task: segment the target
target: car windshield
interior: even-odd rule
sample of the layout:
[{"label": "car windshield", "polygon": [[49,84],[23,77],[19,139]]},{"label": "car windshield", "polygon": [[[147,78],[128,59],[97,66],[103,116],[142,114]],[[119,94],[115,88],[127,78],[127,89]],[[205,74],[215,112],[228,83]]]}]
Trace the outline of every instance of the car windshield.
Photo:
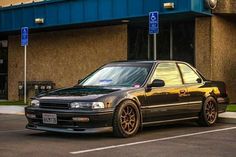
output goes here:
[{"label": "car windshield", "polygon": [[109,65],[101,68],[95,72],[90,75],[80,83],[80,85],[85,86],[103,86],[108,87],[106,86],[119,87],[139,87],[143,84],[147,77],[151,69],[152,65],[153,64],[139,64],[135,65],[129,64],[122,64],[118,65],[114,64],[116,65]]}]

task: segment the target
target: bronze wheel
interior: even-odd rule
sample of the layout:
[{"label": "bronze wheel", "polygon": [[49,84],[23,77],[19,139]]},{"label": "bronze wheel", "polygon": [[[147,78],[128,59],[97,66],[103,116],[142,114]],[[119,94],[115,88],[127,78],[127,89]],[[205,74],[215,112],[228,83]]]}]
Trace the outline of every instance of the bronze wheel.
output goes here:
[{"label": "bronze wheel", "polygon": [[213,125],[216,121],[218,116],[218,111],[217,104],[216,100],[212,97],[209,97],[204,101],[201,112],[199,116],[199,124],[203,126],[209,126]]},{"label": "bronze wheel", "polygon": [[140,113],[138,108],[136,104],[132,101],[128,100],[129,101],[125,101],[117,107],[114,114],[113,125],[113,132],[115,136],[122,137],[129,137],[135,135],[138,131],[140,124]]},{"label": "bronze wheel", "polygon": [[216,105],[213,101],[209,101],[206,105],[206,109],[205,109],[207,121],[210,123],[214,123],[217,117],[217,112]]},{"label": "bronze wheel", "polygon": [[137,116],[135,110],[132,106],[129,105],[124,108],[123,109],[120,117],[120,121],[122,129],[127,133],[129,133],[133,131],[135,129]]}]

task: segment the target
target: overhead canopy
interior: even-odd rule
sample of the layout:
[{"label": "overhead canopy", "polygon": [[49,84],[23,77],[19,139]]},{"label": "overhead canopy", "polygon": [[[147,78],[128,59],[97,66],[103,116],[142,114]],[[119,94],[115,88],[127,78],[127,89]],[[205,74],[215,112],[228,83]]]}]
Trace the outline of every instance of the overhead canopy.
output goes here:
[{"label": "overhead canopy", "polygon": [[[125,20],[130,19],[148,16],[149,11],[159,11],[161,18],[164,15],[169,15],[173,16],[177,14],[184,14],[182,15],[190,14],[194,16],[210,15],[210,10],[204,7],[204,0],[53,0],[51,1],[47,0],[41,2],[35,2],[27,4],[22,4],[0,8],[0,33],[6,32],[10,32],[19,31],[22,26],[27,26],[31,29],[35,29],[50,28],[62,26],[78,25],[88,23],[102,22],[107,21],[111,22],[113,21],[125,19]],[[169,7],[174,6],[173,8],[164,7],[164,3],[167,6],[169,2]],[[39,19],[38,23],[37,24],[36,19]]]}]

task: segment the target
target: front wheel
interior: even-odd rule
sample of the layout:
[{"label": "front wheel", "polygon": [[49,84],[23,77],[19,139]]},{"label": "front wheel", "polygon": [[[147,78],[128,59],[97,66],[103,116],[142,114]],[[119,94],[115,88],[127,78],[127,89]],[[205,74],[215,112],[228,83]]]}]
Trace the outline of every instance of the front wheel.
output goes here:
[{"label": "front wheel", "polygon": [[129,137],[135,135],[138,131],[140,124],[140,113],[138,108],[137,105],[133,102],[129,100],[127,101],[125,101],[117,107],[114,113],[113,124],[113,132],[115,136],[120,137]]},{"label": "front wheel", "polygon": [[216,121],[218,116],[218,110],[217,103],[214,98],[210,97],[206,99],[203,104],[201,112],[199,116],[199,124],[203,126],[209,126],[213,125]]}]

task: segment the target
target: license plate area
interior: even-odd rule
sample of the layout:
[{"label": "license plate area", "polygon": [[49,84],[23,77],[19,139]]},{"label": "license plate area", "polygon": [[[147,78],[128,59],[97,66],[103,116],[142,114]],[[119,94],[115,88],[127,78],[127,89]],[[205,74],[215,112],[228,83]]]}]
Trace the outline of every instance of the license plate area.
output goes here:
[{"label": "license plate area", "polygon": [[44,125],[45,124],[57,124],[57,115],[55,114],[46,113],[42,113],[42,117]]}]

